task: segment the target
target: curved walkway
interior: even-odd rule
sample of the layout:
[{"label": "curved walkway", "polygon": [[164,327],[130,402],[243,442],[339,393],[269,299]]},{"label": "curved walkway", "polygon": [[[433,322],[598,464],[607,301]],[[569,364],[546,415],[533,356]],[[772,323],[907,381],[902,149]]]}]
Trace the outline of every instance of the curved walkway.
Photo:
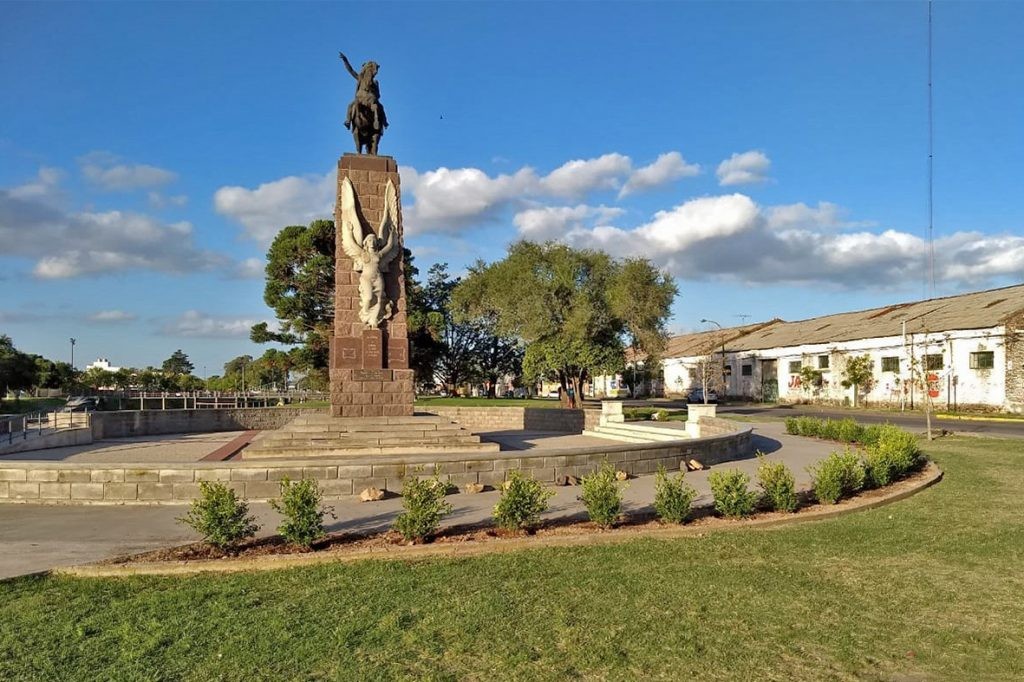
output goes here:
[{"label": "curved walkway", "polygon": [[[194,541],[195,533],[175,521],[188,509],[182,506],[56,506],[21,504],[0,505],[0,578],[8,577]],[[792,469],[799,487],[807,487],[811,481],[806,468],[840,446],[832,443],[785,435],[782,423],[759,423],[754,425],[754,447],[766,453],[770,460],[783,461]],[[330,502],[339,518],[328,526],[331,531],[342,530],[372,532],[387,530],[401,509],[401,498],[393,497],[373,503],[344,500]],[[491,491],[473,495],[461,493],[448,497],[455,510],[446,520],[446,525],[476,523],[488,520],[499,496],[498,492]],[[654,494],[654,476],[642,476],[631,480],[623,495],[626,513],[651,510]],[[584,515],[582,503],[578,501],[579,487],[559,487],[544,518],[553,519]],[[263,526],[261,534],[273,534],[279,517],[265,504],[252,504],[251,508]],[[711,500],[706,471],[687,473],[687,479],[699,492],[698,504]],[[754,476],[758,461],[751,455],[746,459],[717,465],[716,469],[738,468]]]}]

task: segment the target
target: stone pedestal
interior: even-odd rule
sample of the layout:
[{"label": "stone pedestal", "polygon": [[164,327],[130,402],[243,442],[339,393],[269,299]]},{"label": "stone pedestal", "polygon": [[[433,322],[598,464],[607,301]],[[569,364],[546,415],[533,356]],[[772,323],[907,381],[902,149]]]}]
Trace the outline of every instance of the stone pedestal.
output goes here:
[{"label": "stone pedestal", "polygon": [[695,438],[701,437],[700,419],[703,417],[716,417],[716,404],[688,404],[687,409],[688,414],[686,425],[686,430],[690,437]]},{"label": "stone pedestal", "polygon": [[[393,314],[376,329],[369,329],[359,319],[359,273],[354,270],[352,259],[346,256],[341,244],[341,229],[336,229],[335,331],[330,349],[331,415],[337,417],[399,417],[412,415],[414,398],[413,372],[409,367],[409,347],[406,318],[407,312],[404,285],[404,258],[401,254],[393,261],[384,276],[387,299],[393,302]],[[397,234],[400,249],[404,241],[400,204],[400,181],[397,164],[392,157],[344,154],[338,162],[338,187],[346,177],[353,185],[358,212],[365,235],[377,232],[385,206],[385,189],[389,179],[399,192]],[[335,224],[340,227],[340,198],[335,208]]]}]

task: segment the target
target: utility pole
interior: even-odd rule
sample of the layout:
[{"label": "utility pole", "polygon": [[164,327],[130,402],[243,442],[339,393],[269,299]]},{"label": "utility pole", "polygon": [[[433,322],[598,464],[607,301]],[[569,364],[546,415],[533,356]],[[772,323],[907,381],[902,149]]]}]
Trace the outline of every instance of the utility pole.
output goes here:
[{"label": "utility pole", "polygon": [[68,340],[70,340],[71,353],[70,362],[72,370],[76,369],[75,368],[74,357],[74,348],[76,344],[76,339],[72,337]]}]

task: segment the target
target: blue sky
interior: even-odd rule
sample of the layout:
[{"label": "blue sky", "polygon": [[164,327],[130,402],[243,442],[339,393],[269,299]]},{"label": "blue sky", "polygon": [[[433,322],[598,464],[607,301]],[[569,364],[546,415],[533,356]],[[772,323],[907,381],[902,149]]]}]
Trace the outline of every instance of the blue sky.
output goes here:
[{"label": "blue sky", "polygon": [[[73,335],[78,366],[104,355],[115,365],[157,365],[178,347],[193,357],[199,373],[215,373],[235,354],[263,352],[246,338],[249,325],[272,316],[262,301],[261,260],[277,228],[331,215],[336,157],[352,148],[341,122],[355,86],[336,56],[342,48],[356,65],[375,59],[391,126],[380,147],[401,164],[406,237],[422,272],[438,260],[458,271],[478,258],[495,260],[515,238],[553,239],[652,259],[679,279],[672,330],[700,329],[706,317],[726,325],[775,317],[796,319],[922,297],[927,219],[926,3],[339,3],[0,4],[0,330],[24,350],[66,360]],[[936,296],[1024,281],[1024,212],[1019,201],[1024,111],[1024,3],[935,3],[934,10]]]}]

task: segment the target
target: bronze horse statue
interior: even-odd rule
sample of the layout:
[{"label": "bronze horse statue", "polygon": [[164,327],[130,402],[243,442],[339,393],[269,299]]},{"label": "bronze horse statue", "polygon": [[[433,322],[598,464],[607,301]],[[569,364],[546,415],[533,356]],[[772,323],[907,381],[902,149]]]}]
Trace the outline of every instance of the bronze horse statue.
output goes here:
[{"label": "bronze horse statue", "polygon": [[357,82],[355,97],[349,106],[344,126],[352,131],[357,153],[362,154],[365,147],[367,154],[376,155],[380,138],[388,124],[385,112],[380,100],[379,85],[376,80],[376,75],[380,67],[373,61],[366,62],[358,74],[354,69],[345,55],[339,51],[340,57],[349,73]]}]

